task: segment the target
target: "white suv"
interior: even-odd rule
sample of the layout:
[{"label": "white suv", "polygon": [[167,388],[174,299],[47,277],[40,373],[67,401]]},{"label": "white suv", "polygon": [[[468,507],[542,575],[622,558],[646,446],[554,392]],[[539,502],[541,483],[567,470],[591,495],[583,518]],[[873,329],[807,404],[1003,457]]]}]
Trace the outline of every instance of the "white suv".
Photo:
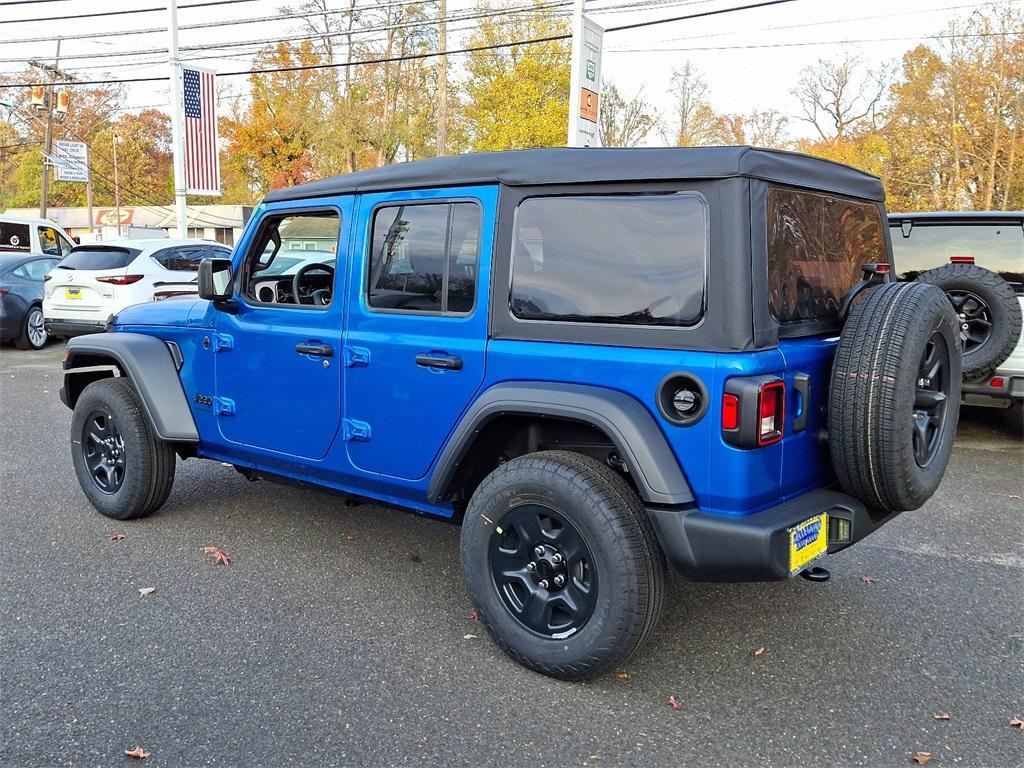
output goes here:
[{"label": "white suv", "polygon": [[197,272],[200,261],[208,257],[226,258],[231,250],[221,244],[200,240],[153,239],[88,244],[75,247],[46,278],[43,304],[44,324],[50,336],[65,337],[104,330],[112,316],[127,306],[184,295],[197,295]]}]

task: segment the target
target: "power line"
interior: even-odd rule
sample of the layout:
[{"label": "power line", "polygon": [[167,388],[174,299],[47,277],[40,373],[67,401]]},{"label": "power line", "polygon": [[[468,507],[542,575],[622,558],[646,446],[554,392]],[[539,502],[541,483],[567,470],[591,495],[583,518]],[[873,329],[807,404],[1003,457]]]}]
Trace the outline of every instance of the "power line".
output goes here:
[{"label": "power line", "polygon": [[[428,19],[354,29],[350,31],[328,32],[312,35],[306,34],[227,43],[214,43],[180,47],[180,51],[227,50],[234,48],[246,48],[280,43],[333,38],[403,29],[412,29],[435,26],[439,21],[435,16]],[[456,22],[516,14],[541,12],[571,5],[571,0],[554,0],[543,4],[531,4],[482,12],[471,12],[446,17],[447,21]],[[63,56],[62,59],[84,59],[117,58],[138,55],[166,54],[166,47],[131,51],[79,54]],[[30,63],[38,59],[34,57],[0,58],[3,63]],[[793,0],[771,0],[775,2],[790,2]]]},{"label": "power line", "polygon": [[[355,66],[372,65],[433,58],[443,54],[437,52],[424,52],[424,53],[395,56],[348,62],[337,62],[325,64],[252,69],[218,73],[218,77],[227,77],[284,72],[346,68]],[[765,0],[761,2],[728,8],[609,28],[606,32],[612,32],[635,28],[639,26],[649,26],[776,5],[791,2],[795,0]],[[443,55],[453,55],[511,48],[570,39],[571,33],[563,33],[544,37],[478,46],[472,46],[448,51]],[[169,77],[124,78],[86,81],[70,81],[53,83],[56,86],[83,85],[109,85],[121,83],[167,82]],[[37,86],[37,83],[15,83],[13,84],[0,84],[0,89]]]},{"label": "power line", "polygon": [[766,44],[753,44],[726,46],[703,46],[681,47],[647,48],[629,48],[607,49],[604,53],[645,53],[707,51],[719,51],[797,47],[825,45],[846,45],[863,43],[908,41],[926,39],[946,39],[970,37],[975,38],[1015,36],[1020,32],[989,32],[985,33],[941,34],[901,37],[873,38],[821,41],[806,41]]},{"label": "power line", "polygon": [[[160,6],[138,9],[131,9],[93,13],[19,19],[8,19],[0,20],[0,24],[30,23],[50,21],[64,21],[68,20],[156,12],[167,12],[167,6]],[[228,5],[249,2],[255,2],[259,0],[208,0],[210,1],[178,5],[179,9],[206,7]],[[64,0],[13,0],[13,2],[5,2],[0,5],[40,2],[55,2]]]}]

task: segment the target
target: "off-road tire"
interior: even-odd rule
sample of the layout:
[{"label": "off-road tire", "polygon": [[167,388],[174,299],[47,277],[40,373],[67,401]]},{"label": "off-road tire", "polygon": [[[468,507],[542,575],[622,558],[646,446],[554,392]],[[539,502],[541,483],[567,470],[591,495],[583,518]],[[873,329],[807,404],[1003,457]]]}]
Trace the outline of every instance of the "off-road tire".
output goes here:
[{"label": "off-road tire", "polygon": [[986,379],[1008,358],[1018,343],[1022,328],[1022,314],[1020,304],[1012,287],[996,273],[973,264],[949,264],[923,273],[917,277],[918,281],[937,286],[943,290],[954,304],[963,294],[957,292],[967,292],[975,295],[985,303],[991,324],[990,334],[983,343],[971,349],[965,349],[963,356],[963,377],[969,380]]},{"label": "off-road tire", "polygon": [[[853,306],[843,329],[833,365],[829,399],[828,432],[832,462],[842,487],[871,508],[888,512],[918,509],[937,489],[951,454],[959,412],[961,377],[958,320],[946,296],[937,288],[922,282],[886,283],[868,290]],[[914,419],[923,354],[936,332],[948,347],[947,391],[932,454],[926,466],[920,466],[914,452]]]},{"label": "off-road tire", "polygon": [[[125,377],[101,379],[88,385],[81,394],[74,408],[71,429],[71,448],[74,467],[82,490],[95,508],[105,516],[120,520],[138,518],[151,514],[164,504],[172,488],[175,472],[176,454],[170,445],[154,437],[139,404],[134,388]],[[103,492],[93,480],[88,467],[83,446],[83,431],[87,420],[93,412],[101,412],[113,419],[123,440],[125,463],[124,477],[120,487],[112,493]]]},{"label": "off-road tire", "polygon": [[42,340],[42,344],[36,344],[31,337],[30,326],[35,320],[36,316],[41,324],[42,320],[42,308],[38,305],[32,305],[26,312],[22,325],[21,332],[15,340],[15,345],[18,349],[25,350],[40,350],[45,346],[48,339],[45,331],[43,331]]},{"label": "off-road tire", "polygon": [[[590,679],[620,666],[647,642],[660,618],[664,594],[665,560],[643,505],[635,490],[611,468],[587,456],[566,451],[544,451],[512,459],[489,474],[476,490],[467,509],[461,535],[462,565],[467,588],[482,623],[498,646],[520,664],[547,675],[566,680]],[[490,569],[489,548],[504,515],[525,504],[546,505],[573,523],[584,537],[596,564],[598,582],[596,603],[590,618],[575,634],[559,639],[539,636],[522,625],[502,601]]]}]

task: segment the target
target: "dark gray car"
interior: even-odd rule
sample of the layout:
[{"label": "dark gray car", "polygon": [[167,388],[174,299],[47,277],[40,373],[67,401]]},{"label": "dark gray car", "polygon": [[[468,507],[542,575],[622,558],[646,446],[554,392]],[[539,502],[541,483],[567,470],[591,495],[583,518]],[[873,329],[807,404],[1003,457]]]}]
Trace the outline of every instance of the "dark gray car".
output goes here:
[{"label": "dark gray car", "polygon": [[14,341],[19,349],[40,349],[46,344],[47,336],[43,322],[42,306],[44,279],[48,272],[56,266],[58,259],[47,255],[31,255],[15,253],[0,253],[0,342]]}]

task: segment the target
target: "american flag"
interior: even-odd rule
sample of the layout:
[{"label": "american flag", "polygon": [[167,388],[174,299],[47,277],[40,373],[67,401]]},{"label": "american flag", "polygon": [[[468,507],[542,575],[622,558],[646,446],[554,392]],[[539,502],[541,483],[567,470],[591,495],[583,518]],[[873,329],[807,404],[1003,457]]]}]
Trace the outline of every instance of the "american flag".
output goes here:
[{"label": "american flag", "polygon": [[215,87],[215,74],[207,71],[183,68],[186,185],[188,194],[220,195],[220,188],[217,125]]}]

